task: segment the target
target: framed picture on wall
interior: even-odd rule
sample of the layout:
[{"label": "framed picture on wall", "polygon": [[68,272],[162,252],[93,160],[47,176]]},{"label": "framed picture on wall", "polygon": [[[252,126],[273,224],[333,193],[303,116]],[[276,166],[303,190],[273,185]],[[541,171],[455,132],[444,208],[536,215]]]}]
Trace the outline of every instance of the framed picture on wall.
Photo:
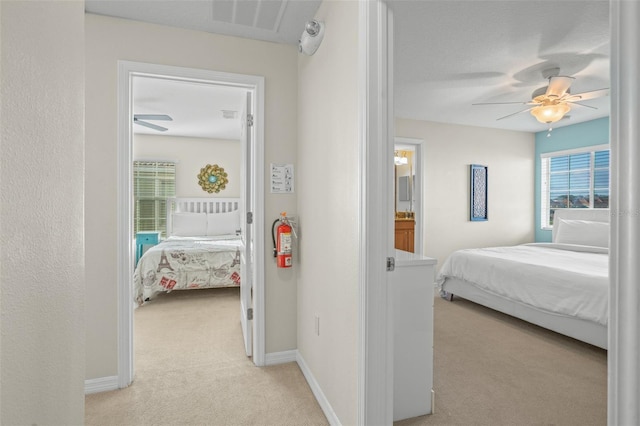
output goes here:
[{"label": "framed picture on wall", "polygon": [[488,200],[487,196],[488,180],[488,167],[483,165],[471,164],[470,167],[470,221],[488,221]]}]

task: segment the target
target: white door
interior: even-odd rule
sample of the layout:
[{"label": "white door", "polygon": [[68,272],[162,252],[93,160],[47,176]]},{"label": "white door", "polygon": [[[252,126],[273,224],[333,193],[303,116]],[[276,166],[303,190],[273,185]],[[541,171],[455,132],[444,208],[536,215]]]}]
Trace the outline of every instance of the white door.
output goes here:
[{"label": "white door", "polygon": [[244,244],[244,250],[241,256],[241,273],[240,296],[241,321],[246,353],[248,357],[252,355],[252,343],[253,335],[252,331],[253,303],[252,299],[253,279],[253,247],[252,216],[254,211],[252,186],[253,182],[253,162],[252,155],[253,121],[251,92],[248,91],[245,110],[242,117],[242,156],[241,175],[244,180],[241,186],[241,205],[242,236]]}]

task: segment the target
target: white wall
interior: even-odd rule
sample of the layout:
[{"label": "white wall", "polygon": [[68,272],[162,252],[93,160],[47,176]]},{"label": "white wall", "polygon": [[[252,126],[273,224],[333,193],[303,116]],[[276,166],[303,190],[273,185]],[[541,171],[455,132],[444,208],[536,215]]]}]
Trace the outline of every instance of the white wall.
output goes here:
[{"label": "white wall", "polygon": [[[123,60],[265,76],[265,175],[262,180],[267,184],[268,163],[294,163],[296,155],[297,117],[297,50],[295,46],[249,40],[95,15],[87,14],[85,22],[86,32],[86,234],[87,290],[87,379],[115,376],[117,369],[117,301],[116,252],[117,100],[117,60]],[[281,211],[295,212],[296,194],[272,194],[265,186],[265,212],[266,270],[265,288],[266,310],[266,353],[296,349],[296,281],[294,271],[277,271],[269,250],[271,223]]]},{"label": "white wall", "polygon": [[1,75],[0,228],[1,342],[0,359],[1,405],[0,423],[7,425],[50,424],[68,425],[84,423],[84,269],[83,246],[83,151],[84,53],[83,44],[84,8],[82,2],[47,2],[1,1],[0,6],[1,50]]},{"label": "white wall", "polygon": [[[176,196],[181,197],[240,197],[241,183],[240,175],[241,151],[240,141],[168,136],[141,134],[134,135],[133,156],[134,160],[159,160],[176,162]],[[229,181],[226,185],[226,188],[218,193],[208,193],[201,188],[197,175],[208,164],[216,164],[224,169],[228,176]]]},{"label": "white wall", "polygon": [[[424,168],[423,178],[424,216],[424,255],[438,259],[439,268],[452,251],[463,248],[520,244],[534,241],[534,215],[535,135],[530,133],[445,124],[403,119],[396,119],[396,136],[425,140],[423,154]],[[479,164],[488,166],[488,222],[470,222],[469,217],[469,164]]]},{"label": "white wall", "polygon": [[[326,23],[325,38],[316,53],[310,57],[300,56],[298,64],[299,74],[298,97],[299,109],[298,184],[298,206],[301,230],[300,261],[298,280],[298,348],[340,421],[344,425],[356,424],[357,415],[358,305],[359,183],[358,132],[358,2],[324,1],[315,17]],[[320,317],[320,335],[315,335],[315,315]]]}]

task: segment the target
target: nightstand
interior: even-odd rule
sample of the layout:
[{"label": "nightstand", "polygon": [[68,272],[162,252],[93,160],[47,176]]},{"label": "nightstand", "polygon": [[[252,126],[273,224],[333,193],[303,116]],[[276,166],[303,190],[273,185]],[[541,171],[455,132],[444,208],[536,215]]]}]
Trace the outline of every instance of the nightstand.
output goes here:
[{"label": "nightstand", "polygon": [[147,249],[159,243],[161,231],[144,231],[136,233],[136,265],[141,257]]}]

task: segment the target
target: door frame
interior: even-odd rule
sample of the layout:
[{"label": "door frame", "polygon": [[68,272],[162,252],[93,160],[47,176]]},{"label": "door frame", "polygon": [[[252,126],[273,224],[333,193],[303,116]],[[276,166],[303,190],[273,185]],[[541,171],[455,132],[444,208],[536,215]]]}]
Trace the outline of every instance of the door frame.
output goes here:
[{"label": "door frame", "polygon": [[640,420],[640,407],[637,402],[640,398],[640,358],[637,351],[640,346],[640,316],[637,308],[640,301],[640,293],[636,287],[640,279],[640,266],[637,261],[640,250],[637,242],[640,237],[640,225],[638,219],[640,208],[640,189],[636,184],[638,175],[637,162],[640,157],[640,150],[637,143],[640,136],[640,124],[637,119],[640,108],[640,85],[637,79],[640,63],[636,41],[640,35],[640,29],[637,24],[640,13],[640,3],[621,0],[610,0],[611,95],[610,129],[611,173],[610,208],[611,218],[609,270],[610,281],[609,296],[608,373],[608,425],[638,424]]},{"label": "door frame", "polygon": [[[253,212],[254,200],[250,185],[245,182],[254,182],[253,162],[251,146],[254,139],[253,124],[248,118],[253,116],[253,91],[246,91],[241,114],[241,174],[242,184],[240,197],[241,201],[241,217],[246,218],[242,228],[242,235],[245,246],[242,254],[241,269],[241,277],[253,276],[253,228],[249,222],[248,212]],[[253,323],[248,312],[253,308],[251,291],[255,280],[246,280],[242,279],[240,285],[240,306],[241,324],[246,355],[253,356]]]},{"label": "door frame", "polygon": [[424,140],[415,138],[395,137],[394,142],[394,150],[400,147],[409,145],[414,152],[414,164],[413,171],[415,176],[412,196],[416,199],[413,208],[416,218],[414,244],[414,252],[419,255],[423,255],[424,249],[424,226],[425,222],[424,213],[424,200],[423,191],[424,187],[423,168],[424,163],[423,154]]},{"label": "door frame", "polygon": [[[640,209],[640,190],[633,179],[637,171],[633,162],[640,156],[637,145],[640,126],[638,122],[640,86],[636,77],[640,65],[636,43],[640,30],[636,24],[640,11],[640,3],[621,0],[610,0],[611,68],[611,88],[610,141],[613,160],[611,198],[620,204],[612,206],[609,270],[611,275],[608,352],[608,425],[637,424],[640,417],[638,377],[640,377],[640,362],[638,357],[640,317],[637,311],[640,295],[636,288],[640,277],[640,267],[636,260],[640,251],[634,242],[640,234],[637,213]],[[373,276],[369,283],[361,273],[360,334],[358,424],[392,424],[392,391],[384,389],[384,385],[393,379],[392,354],[385,350],[385,342],[391,348],[390,331],[382,321],[386,313],[381,304],[382,294],[378,291],[371,297],[368,293],[368,287],[382,285],[387,279]],[[362,35],[359,48],[365,68],[366,79],[361,81],[366,87],[361,94],[361,111],[365,120],[361,144],[369,142],[373,152],[362,160],[367,175],[372,177],[366,166],[375,167],[380,157],[381,134],[376,133],[377,126],[370,119],[383,119],[385,115],[379,112],[393,95],[392,77],[385,86],[384,70],[380,63],[385,60],[391,77],[393,68],[393,21],[387,29],[387,12],[385,0],[361,2],[360,25]],[[365,259],[363,272],[374,272],[375,265],[369,259]],[[386,116],[388,128],[393,128],[394,118],[392,113]],[[363,222],[373,213],[361,212]],[[373,350],[376,357],[366,357],[367,350]],[[365,230],[374,231],[373,223],[365,226]],[[384,210],[384,205],[372,203],[374,207]],[[388,164],[393,155],[392,151],[387,158]],[[364,209],[371,204],[362,201]],[[386,123],[378,123],[383,131]],[[366,184],[361,186],[366,195]],[[377,90],[388,88],[388,92]],[[626,256],[617,255],[622,251]]]},{"label": "door frame", "polygon": [[390,277],[386,265],[386,260],[395,256],[394,242],[394,212],[393,169],[394,125],[393,100],[393,14],[384,0],[359,2],[359,128],[360,174],[359,188],[360,196],[359,297],[357,425],[381,424],[390,425],[393,421],[393,333]]},{"label": "door frame", "polygon": [[132,96],[132,77],[136,75],[141,76],[151,76],[245,88],[253,92],[254,112],[254,137],[249,148],[255,161],[252,181],[245,184],[251,185],[256,208],[253,213],[254,239],[253,298],[253,363],[258,366],[264,365],[265,359],[264,261],[264,188],[256,178],[264,175],[264,77],[207,70],[127,61],[118,61],[118,86],[117,195],[117,246],[118,328],[117,332],[118,350],[118,388],[124,388],[131,384],[134,377],[133,341],[134,305],[132,297],[132,279],[134,270],[133,213],[133,192],[131,180],[133,156],[132,122],[130,118],[133,113]]}]

